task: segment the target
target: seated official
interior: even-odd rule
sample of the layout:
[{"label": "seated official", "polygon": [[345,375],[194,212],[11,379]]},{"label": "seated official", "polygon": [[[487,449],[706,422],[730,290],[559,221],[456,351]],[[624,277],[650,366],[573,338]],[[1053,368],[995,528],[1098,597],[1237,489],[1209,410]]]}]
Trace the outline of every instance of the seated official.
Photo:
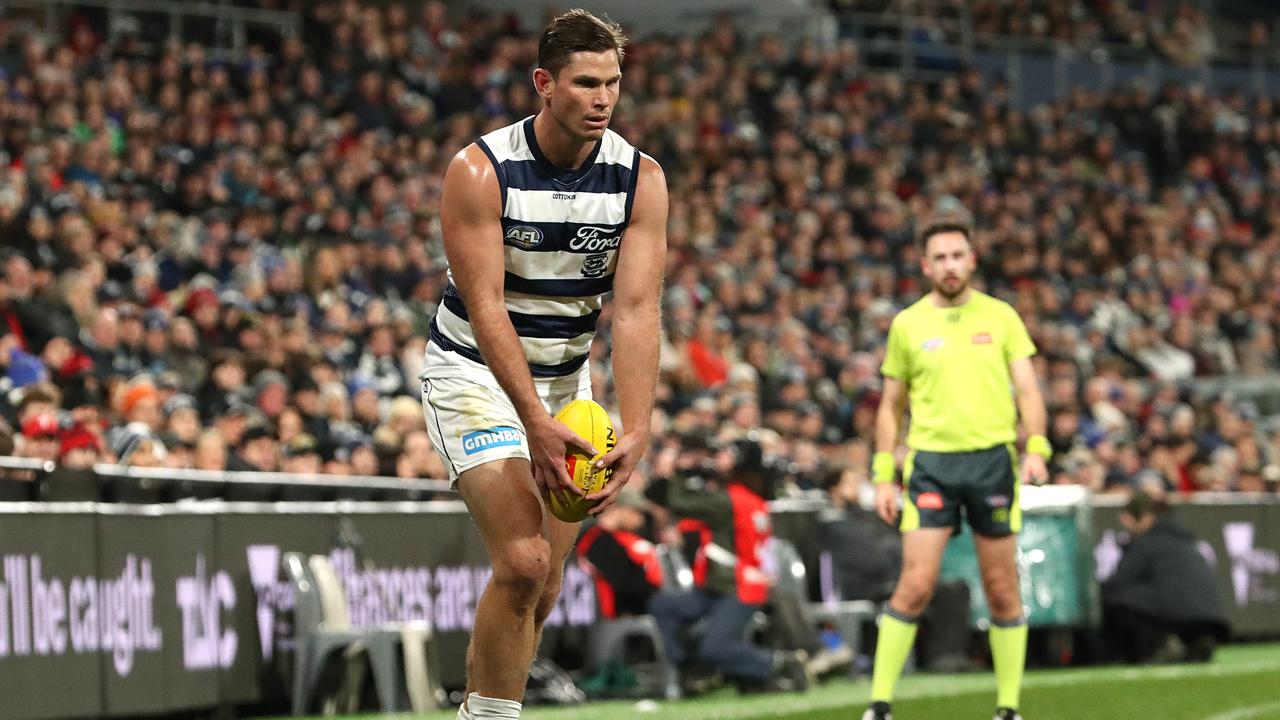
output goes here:
[{"label": "seated official", "polygon": [[880,603],[891,596],[901,568],[901,535],[888,528],[871,513],[862,511],[859,506],[859,495],[867,485],[864,471],[856,468],[836,468],[829,472],[824,482],[830,505],[818,514],[818,531],[819,547],[829,555],[831,563],[830,588],[823,588],[842,600],[867,600]]},{"label": "seated official", "polygon": [[1225,607],[1212,571],[1196,546],[1196,538],[1172,516],[1166,503],[1141,492],[1134,492],[1119,518],[1131,537],[1115,572],[1102,586],[1104,632],[1116,655],[1129,662],[1209,661],[1217,644],[1227,638],[1229,631]]}]

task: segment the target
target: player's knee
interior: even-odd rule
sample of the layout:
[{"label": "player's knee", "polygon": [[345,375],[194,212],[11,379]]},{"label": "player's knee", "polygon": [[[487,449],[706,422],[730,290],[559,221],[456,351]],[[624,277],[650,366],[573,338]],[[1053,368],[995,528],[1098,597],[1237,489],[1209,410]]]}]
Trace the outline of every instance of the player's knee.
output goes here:
[{"label": "player's knee", "polygon": [[540,538],[531,538],[513,544],[498,557],[494,557],[494,573],[491,581],[503,588],[512,600],[513,606],[533,608],[540,599],[550,573],[551,557],[549,542]]},{"label": "player's knee", "polygon": [[561,588],[561,577],[559,573],[555,573],[552,577],[549,577],[544,585],[535,610],[535,623],[542,625],[553,610]]}]

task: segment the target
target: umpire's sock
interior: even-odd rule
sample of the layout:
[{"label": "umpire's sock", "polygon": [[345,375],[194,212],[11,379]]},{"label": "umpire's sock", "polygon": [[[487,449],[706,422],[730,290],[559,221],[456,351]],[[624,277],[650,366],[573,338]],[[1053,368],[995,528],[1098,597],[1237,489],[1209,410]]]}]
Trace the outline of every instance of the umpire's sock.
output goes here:
[{"label": "umpire's sock", "polygon": [[870,699],[874,702],[891,703],[896,684],[915,639],[918,618],[903,616],[887,606],[880,618]]},{"label": "umpire's sock", "polygon": [[1025,617],[1012,620],[1002,621],[993,621],[989,631],[989,640],[997,685],[997,707],[1017,709],[1019,705],[1021,684],[1024,670],[1028,629]]}]

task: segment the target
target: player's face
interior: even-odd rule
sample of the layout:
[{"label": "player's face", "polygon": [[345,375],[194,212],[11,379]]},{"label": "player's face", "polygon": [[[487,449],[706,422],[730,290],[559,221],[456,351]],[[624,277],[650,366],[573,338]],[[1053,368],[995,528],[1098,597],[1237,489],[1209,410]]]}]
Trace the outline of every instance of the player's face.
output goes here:
[{"label": "player's face", "polygon": [[548,73],[545,85],[540,85],[539,89],[558,124],[571,136],[584,141],[596,140],[603,136],[617,102],[621,75],[617,53],[613,51],[591,52],[573,52],[568,63],[553,79]]},{"label": "player's face", "polygon": [[976,258],[970,243],[962,232],[945,232],[932,235],[926,244],[925,253],[921,261],[922,272],[932,283],[936,291],[947,299],[952,299],[960,295],[967,289],[970,278],[976,266]]}]

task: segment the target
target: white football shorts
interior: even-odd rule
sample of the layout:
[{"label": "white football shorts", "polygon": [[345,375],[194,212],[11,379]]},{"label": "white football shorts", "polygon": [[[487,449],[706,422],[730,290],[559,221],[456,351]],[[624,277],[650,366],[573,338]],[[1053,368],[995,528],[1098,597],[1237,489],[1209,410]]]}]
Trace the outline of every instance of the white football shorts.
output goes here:
[{"label": "white football shorts", "polygon": [[[434,446],[449,471],[451,483],[455,484],[460,474],[479,465],[508,458],[530,458],[526,432],[510,399],[487,367],[439,347],[434,343],[428,343],[422,376],[422,400],[426,424]],[[552,378],[533,378],[535,388],[545,408],[553,414],[574,399],[592,399],[590,364],[586,363],[572,375]]]}]

